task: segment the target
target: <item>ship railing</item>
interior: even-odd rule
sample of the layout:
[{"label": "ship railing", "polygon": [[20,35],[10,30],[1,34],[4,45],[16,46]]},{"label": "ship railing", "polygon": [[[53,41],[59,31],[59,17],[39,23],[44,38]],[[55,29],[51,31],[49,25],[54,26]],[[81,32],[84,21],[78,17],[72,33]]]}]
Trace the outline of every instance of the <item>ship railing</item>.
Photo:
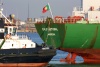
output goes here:
[{"label": "ship railing", "polygon": [[[53,22],[53,23],[70,23],[73,24],[76,23],[76,21],[82,20],[83,17],[82,16],[72,16],[72,17],[59,17],[59,16],[54,18],[54,19],[53,18],[51,23]],[[41,20],[41,21],[39,20],[36,21],[36,23],[47,23],[46,19],[45,20]],[[50,21],[48,21],[49,23]],[[54,22],[53,21],[54,21]]]},{"label": "ship railing", "polygon": [[74,6],[73,11],[83,11],[83,8],[81,7],[75,7]]},{"label": "ship railing", "polygon": [[91,19],[90,21],[89,19],[89,24],[99,24],[100,22],[97,20],[95,20]]},{"label": "ship railing", "polygon": [[[47,22],[56,23],[65,23],[66,18],[64,17],[60,18],[56,18],[52,19],[52,21],[47,20],[49,21]],[[42,19],[44,20],[42,20],[38,19],[40,20],[36,19],[35,20],[34,22],[37,23],[47,23],[46,17],[45,20],[43,17]]]},{"label": "ship railing", "polygon": [[21,35],[18,35],[19,39],[29,39],[30,41],[30,37],[27,35],[23,35],[25,34]]},{"label": "ship railing", "polygon": [[35,18],[34,21],[36,23],[44,23],[46,20],[46,18]]},{"label": "ship railing", "polygon": [[22,34],[23,35],[13,35],[12,34],[11,39],[21,39],[22,41],[22,39],[26,40],[30,40],[30,37],[26,35]]}]

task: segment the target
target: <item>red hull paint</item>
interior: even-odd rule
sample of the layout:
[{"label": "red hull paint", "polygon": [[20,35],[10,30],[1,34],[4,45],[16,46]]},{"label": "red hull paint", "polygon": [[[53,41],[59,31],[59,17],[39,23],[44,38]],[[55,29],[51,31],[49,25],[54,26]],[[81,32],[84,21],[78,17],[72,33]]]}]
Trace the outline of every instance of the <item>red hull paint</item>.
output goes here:
[{"label": "red hull paint", "polygon": [[73,62],[74,61],[76,56],[80,56],[84,59],[84,63],[89,63],[100,64],[100,49],[74,49],[66,48],[68,49],[64,48],[60,48],[60,50],[65,51],[71,53],[72,53],[73,56],[71,58],[67,57],[65,59],[61,59],[61,61],[65,61],[68,62],[66,61],[70,62],[68,61]]},{"label": "red hull paint", "polygon": [[48,63],[0,63],[0,67],[5,67],[3,66],[8,67],[8,66],[11,67],[42,67],[47,66]]}]

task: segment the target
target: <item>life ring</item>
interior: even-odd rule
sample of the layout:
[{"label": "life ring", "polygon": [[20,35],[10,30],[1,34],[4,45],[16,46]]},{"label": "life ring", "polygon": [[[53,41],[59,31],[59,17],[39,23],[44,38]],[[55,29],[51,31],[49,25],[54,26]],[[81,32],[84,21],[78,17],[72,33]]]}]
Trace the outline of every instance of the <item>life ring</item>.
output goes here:
[{"label": "life ring", "polygon": [[12,36],[9,34],[8,34],[4,37],[7,39],[8,39]]}]

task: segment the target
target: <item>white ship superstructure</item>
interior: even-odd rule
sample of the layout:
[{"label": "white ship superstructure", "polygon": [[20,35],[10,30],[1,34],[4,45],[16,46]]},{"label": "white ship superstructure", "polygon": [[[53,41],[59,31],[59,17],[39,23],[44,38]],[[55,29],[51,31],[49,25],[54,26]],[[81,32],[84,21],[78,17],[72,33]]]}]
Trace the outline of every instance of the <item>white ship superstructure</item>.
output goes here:
[{"label": "white ship superstructure", "polygon": [[72,15],[75,16],[82,16],[86,19],[88,19],[88,21],[98,21],[100,24],[100,0],[81,0],[81,2],[82,6],[80,7],[74,7],[74,9]]}]

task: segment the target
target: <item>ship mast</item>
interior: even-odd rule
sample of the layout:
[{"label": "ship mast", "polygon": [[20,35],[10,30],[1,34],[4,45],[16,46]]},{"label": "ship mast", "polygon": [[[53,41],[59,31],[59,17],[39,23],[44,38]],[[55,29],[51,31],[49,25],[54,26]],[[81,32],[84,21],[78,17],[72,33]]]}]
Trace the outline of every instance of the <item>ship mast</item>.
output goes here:
[{"label": "ship mast", "polygon": [[[11,23],[11,21],[9,21],[6,17],[2,12],[3,12],[3,8],[1,6],[0,9],[0,18],[2,18],[2,16],[9,22]],[[1,0],[0,6],[4,5],[3,4]]]},{"label": "ship mast", "polygon": [[28,19],[29,17],[29,1],[28,3]]}]

